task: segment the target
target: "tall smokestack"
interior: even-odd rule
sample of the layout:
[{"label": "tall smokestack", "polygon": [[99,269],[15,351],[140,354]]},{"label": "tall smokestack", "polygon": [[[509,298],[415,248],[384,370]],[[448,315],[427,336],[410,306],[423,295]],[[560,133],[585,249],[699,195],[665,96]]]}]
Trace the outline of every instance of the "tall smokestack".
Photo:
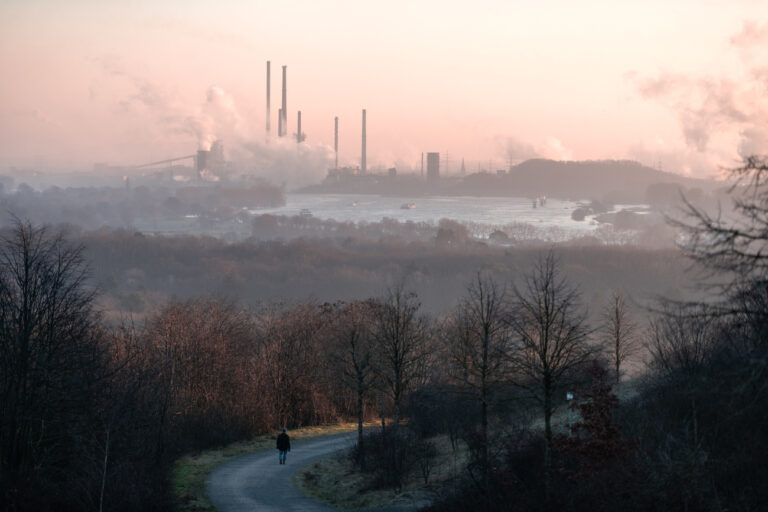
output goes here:
[{"label": "tall smokestack", "polygon": [[367,170],[366,161],[366,138],[367,140],[366,131],[366,111],[364,108],[362,111],[362,144],[361,167],[361,174],[366,174]]},{"label": "tall smokestack", "polygon": [[287,66],[283,65],[282,68],[282,102],[281,106],[282,114],[282,130],[280,136],[285,136],[287,133],[287,70]]},{"label": "tall smokestack", "polygon": [[271,104],[270,99],[270,87],[271,83],[270,72],[270,61],[267,61],[266,64],[266,134],[268,139],[270,132],[270,116],[271,118],[270,108]]},{"label": "tall smokestack", "polygon": [[303,139],[302,135],[301,126],[301,111],[297,111],[297,143],[301,143]]},{"label": "tall smokestack", "polygon": [[338,117],[334,117],[334,141],[335,161],[335,169],[338,169]]},{"label": "tall smokestack", "polygon": [[278,114],[278,136],[282,137],[283,131],[283,113],[282,109],[279,109]]}]

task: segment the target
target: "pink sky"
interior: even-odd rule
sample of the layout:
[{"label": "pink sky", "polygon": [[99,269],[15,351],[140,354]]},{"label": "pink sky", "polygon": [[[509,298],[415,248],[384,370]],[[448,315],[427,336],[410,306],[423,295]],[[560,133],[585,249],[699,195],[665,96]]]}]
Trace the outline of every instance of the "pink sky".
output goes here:
[{"label": "pink sky", "polygon": [[4,0],[0,6],[0,172],[10,166],[55,170],[90,169],[94,162],[128,165],[193,153],[203,127],[224,140],[230,157],[246,159],[264,145],[265,61],[272,60],[272,127],[276,130],[280,93],[280,65],[288,65],[289,131],[296,131],[296,110],[301,108],[309,163],[321,175],[333,136],[333,116],[340,117],[340,163],[359,164],[361,108],[368,109],[368,166],[416,166],[422,151],[447,151],[455,162],[464,157],[470,171],[535,156],[563,159],[629,158],[677,172],[703,176],[715,173],[719,165],[733,165],[740,152],[768,152],[768,6],[760,1],[483,1],[216,1],[135,1],[129,2]]}]

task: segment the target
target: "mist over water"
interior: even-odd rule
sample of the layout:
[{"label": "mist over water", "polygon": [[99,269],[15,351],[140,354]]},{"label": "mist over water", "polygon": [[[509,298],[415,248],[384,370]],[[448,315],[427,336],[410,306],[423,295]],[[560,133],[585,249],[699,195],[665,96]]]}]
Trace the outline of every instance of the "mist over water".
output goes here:
[{"label": "mist over water", "polygon": [[[533,207],[531,198],[501,198],[489,197],[483,198],[463,196],[455,197],[428,196],[419,198],[391,196],[336,194],[287,194],[286,205],[281,207],[252,210],[254,214],[298,215],[304,210],[322,220],[333,220],[343,222],[378,222],[385,218],[393,219],[400,222],[424,222],[436,224],[440,219],[448,219],[466,223],[474,223],[489,226],[498,226],[516,223],[525,223],[541,228],[555,227],[565,229],[575,234],[595,230],[598,226],[591,215],[582,221],[572,220],[572,211],[579,206],[579,202],[552,199],[548,199],[545,206]],[[624,209],[643,209],[646,205],[615,205],[611,211],[620,211]]]}]

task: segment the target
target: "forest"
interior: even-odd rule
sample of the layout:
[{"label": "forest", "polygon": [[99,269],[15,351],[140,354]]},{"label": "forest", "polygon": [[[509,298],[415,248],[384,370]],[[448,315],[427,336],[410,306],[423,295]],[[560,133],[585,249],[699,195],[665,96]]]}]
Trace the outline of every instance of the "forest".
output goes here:
[{"label": "forest", "polygon": [[[169,469],[179,456],[287,427],[381,418],[383,426],[366,433],[360,428],[353,460],[360,472],[372,473],[378,486],[396,488],[428,466],[430,437],[447,435],[470,454],[461,477],[446,486],[428,510],[607,510],[759,510],[768,502],[764,453],[768,453],[768,253],[767,161],[752,157],[733,173],[733,214],[717,217],[689,202],[683,215],[669,219],[678,249],[563,242],[508,246],[479,243],[448,222],[419,240],[381,234],[370,237],[299,237],[291,240],[259,239],[230,243],[214,238],[149,236],[131,230],[42,225],[20,216],[2,231],[0,250],[0,494],[6,510],[168,510],[176,506],[169,489]],[[557,423],[556,414],[570,408],[576,420],[570,427]],[[614,387],[629,383],[634,392],[619,399]]]}]

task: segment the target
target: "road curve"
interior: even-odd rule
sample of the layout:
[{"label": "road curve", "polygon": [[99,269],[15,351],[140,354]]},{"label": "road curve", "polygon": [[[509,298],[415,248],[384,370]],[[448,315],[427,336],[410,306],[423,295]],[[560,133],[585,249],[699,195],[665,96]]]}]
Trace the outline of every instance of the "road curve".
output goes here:
[{"label": "road curve", "polygon": [[[352,446],[357,438],[355,432],[292,442],[292,451],[288,453],[286,465],[278,465],[278,450],[268,450],[239,457],[216,468],[205,481],[206,492],[218,512],[267,512],[278,511],[301,512],[329,512],[337,510],[302,494],[292,483],[294,472],[315,461],[326,457],[335,452]],[[415,510],[414,506],[401,505],[377,509],[377,512],[397,512]]]},{"label": "road curve", "polygon": [[276,511],[327,512],[335,510],[304,495],[294,487],[292,480],[294,473],[301,468],[336,451],[352,446],[357,433],[346,433],[300,441],[292,442],[292,451],[288,453],[286,465],[278,465],[278,450],[268,450],[239,457],[215,469],[205,481],[206,492],[218,512],[267,512]]}]

